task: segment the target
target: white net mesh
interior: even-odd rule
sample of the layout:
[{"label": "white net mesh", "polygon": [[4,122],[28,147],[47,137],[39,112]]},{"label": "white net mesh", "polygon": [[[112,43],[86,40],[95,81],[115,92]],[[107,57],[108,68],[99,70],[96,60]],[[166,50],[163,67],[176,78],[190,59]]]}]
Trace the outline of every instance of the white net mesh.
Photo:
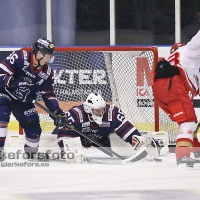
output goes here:
[{"label": "white net mesh", "polygon": [[[134,48],[127,48],[126,52],[124,46],[121,50],[118,46],[116,51],[114,48],[109,51],[105,51],[104,47],[98,51],[92,51],[86,48],[85,51],[78,51],[76,47],[74,48],[66,49],[56,52],[54,63],[50,64],[50,65],[54,70],[55,85],[54,83],[55,92],[59,101],[60,106],[65,112],[72,107],[81,103],[84,102],[88,94],[92,92],[97,92],[101,94],[107,103],[113,102],[116,105],[123,111],[127,119],[133,123],[139,130],[151,131],[155,131],[155,126],[154,103],[152,92],[153,74],[153,68],[156,62],[156,52],[148,48],[141,47],[141,49],[134,50]],[[159,113],[160,124],[158,129],[169,132],[169,138],[171,144],[175,141],[175,136],[178,131],[178,126],[169,119],[160,108]],[[51,133],[55,127],[54,127],[53,122],[45,112],[38,108],[43,133]],[[39,95],[37,101],[43,101]]]}]

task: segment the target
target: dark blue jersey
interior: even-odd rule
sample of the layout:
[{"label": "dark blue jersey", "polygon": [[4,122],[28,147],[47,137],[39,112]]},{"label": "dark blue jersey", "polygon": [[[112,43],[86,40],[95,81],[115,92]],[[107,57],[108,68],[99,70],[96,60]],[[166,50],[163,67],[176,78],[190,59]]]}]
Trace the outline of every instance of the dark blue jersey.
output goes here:
[{"label": "dark blue jersey", "polygon": [[[114,132],[121,138],[125,141],[131,143],[132,143],[132,136],[135,135],[141,135],[138,131],[130,122],[126,120],[124,115],[120,109],[113,105],[110,105],[106,104],[106,108],[105,112],[103,116],[102,123],[101,125],[96,124],[95,122],[91,122],[88,117],[88,114],[84,111],[83,104],[82,105],[71,108],[66,114],[69,123],[83,132],[86,133],[97,140],[99,140],[104,136],[108,135],[113,132]],[[75,137],[79,136],[79,134],[73,130],[68,128],[69,127],[60,127],[58,130],[58,142],[65,138],[66,137]]]},{"label": "dark blue jersey", "polygon": [[[56,96],[53,90],[53,76],[54,74],[52,69],[46,64],[40,68],[38,69],[33,66],[33,56],[34,56],[32,52],[23,51],[19,50],[14,52],[7,57],[0,65],[0,87],[6,87],[9,80],[12,75],[16,79],[14,80],[21,79],[29,83],[30,85],[30,92],[27,96],[33,99],[37,98],[36,97],[36,93],[40,92],[42,95],[44,101],[49,110],[54,111],[59,108],[58,102],[57,101]],[[8,89],[7,87],[7,89],[11,94],[13,93],[13,89]]]}]

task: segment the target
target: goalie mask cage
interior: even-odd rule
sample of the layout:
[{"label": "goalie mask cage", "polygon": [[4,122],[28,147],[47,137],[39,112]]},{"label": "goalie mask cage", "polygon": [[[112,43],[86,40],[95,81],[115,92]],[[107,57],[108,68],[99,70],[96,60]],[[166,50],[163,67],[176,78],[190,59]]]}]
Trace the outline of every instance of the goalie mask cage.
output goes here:
[{"label": "goalie mask cage", "polygon": [[[57,47],[56,49],[54,62],[49,64],[54,71],[54,87],[60,107],[66,112],[69,109],[84,102],[88,94],[92,92],[96,92],[101,94],[107,103],[113,103],[121,109],[125,115],[125,117],[141,131],[167,131],[169,134],[169,142],[174,144],[176,134],[178,131],[178,126],[173,122],[169,118],[154,102],[152,91],[153,75],[153,71],[158,61],[158,54],[156,47],[112,46],[91,46],[89,47]],[[40,118],[40,122],[42,129],[42,133],[51,133],[55,127],[52,120],[47,113],[46,113],[39,108],[37,108]],[[41,96],[38,93],[37,100],[43,105]],[[23,48],[23,50],[31,51],[31,48]]]}]

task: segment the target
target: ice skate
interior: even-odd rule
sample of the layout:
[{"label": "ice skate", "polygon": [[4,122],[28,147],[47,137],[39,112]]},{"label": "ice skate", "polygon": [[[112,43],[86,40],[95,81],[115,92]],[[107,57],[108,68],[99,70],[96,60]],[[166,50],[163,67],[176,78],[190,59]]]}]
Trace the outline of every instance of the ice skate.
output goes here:
[{"label": "ice skate", "polygon": [[31,161],[36,161],[49,162],[51,160],[49,154],[47,153],[39,153],[41,152],[37,153],[32,153],[26,152],[25,155],[26,155],[25,159],[27,159]]},{"label": "ice skate", "polygon": [[182,157],[178,159],[177,160],[177,164],[179,169],[189,168],[200,169],[200,160],[198,160],[191,158],[187,156],[183,156],[185,157]]},{"label": "ice skate", "polygon": [[200,151],[196,151],[198,152],[193,152],[194,154],[195,159],[200,160]]},{"label": "ice skate", "polygon": [[49,154],[47,153],[38,153],[36,159],[36,160],[44,162],[49,162],[51,160]]}]

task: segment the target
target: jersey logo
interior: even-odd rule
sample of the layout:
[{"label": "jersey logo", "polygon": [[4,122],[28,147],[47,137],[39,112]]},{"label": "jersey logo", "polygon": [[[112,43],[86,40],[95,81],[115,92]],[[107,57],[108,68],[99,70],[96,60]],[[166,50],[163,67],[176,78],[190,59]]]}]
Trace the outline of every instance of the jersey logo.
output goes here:
[{"label": "jersey logo", "polygon": [[41,79],[40,81],[35,84],[41,85],[43,83],[44,79]]},{"label": "jersey logo", "polygon": [[90,122],[89,121],[87,122],[82,123],[82,127],[86,127],[90,126]]},{"label": "jersey logo", "polygon": [[90,132],[90,127],[84,127],[82,130],[82,132]]},{"label": "jersey logo", "polygon": [[110,122],[104,122],[103,120],[102,124],[99,125],[99,127],[110,127]]},{"label": "jersey logo", "polygon": [[45,73],[43,73],[42,71],[38,73],[38,76],[46,80],[48,79],[49,75]]},{"label": "jersey logo", "polygon": [[36,78],[36,76],[31,73],[27,71],[26,70],[27,66],[23,66],[25,67],[21,70],[24,71],[26,75],[32,78]]},{"label": "jersey logo", "polygon": [[28,116],[32,115],[36,113],[36,108],[31,108],[31,109],[24,111],[24,115],[27,116]]},{"label": "jersey logo", "polygon": [[54,45],[52,44],[49,45],[50,48],[54,48]]}]

